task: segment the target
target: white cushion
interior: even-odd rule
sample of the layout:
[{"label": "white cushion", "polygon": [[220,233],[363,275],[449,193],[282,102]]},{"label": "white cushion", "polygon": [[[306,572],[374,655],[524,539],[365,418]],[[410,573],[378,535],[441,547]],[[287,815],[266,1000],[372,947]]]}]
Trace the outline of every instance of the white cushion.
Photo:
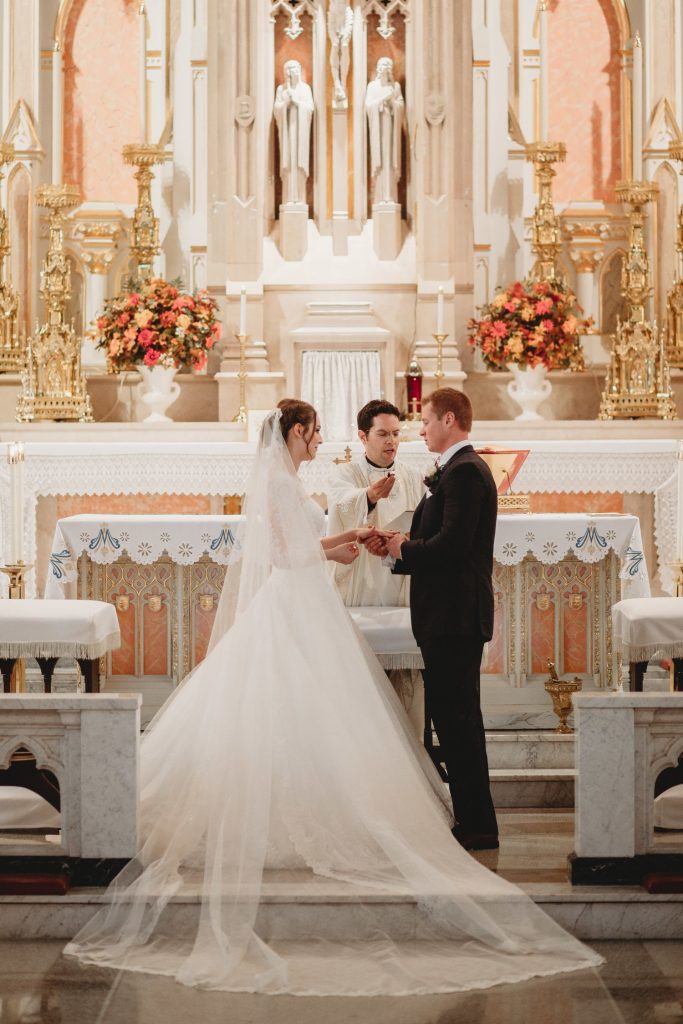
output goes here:
[{"label": "white cushion", "polygon": [[120,631],[114,605],[102,601],[25,599],[21,600],[0,600],[0,657],[15,657],[28,656],[96,658],[120,646]]},{"label": "white cushion", "polygon": [[655,798],[654,805],[654,827],[676,830],[683,830],[683,785],[677,785],[665,791]]},{"label": "white cushion", "polygon": [[615,639],[621,646],[624,656],[630,661],[646,661],[660,651],[667,657],[683,657],[683,598],[667,598],[637,598],[620,601],[612,607],[613,634]]},{"label": "white cushion", "polygon": [[60,813],[42,797],[35,793],[22,787],[8,786],[0,786],[0,829],[33,828],[60,828]]}]

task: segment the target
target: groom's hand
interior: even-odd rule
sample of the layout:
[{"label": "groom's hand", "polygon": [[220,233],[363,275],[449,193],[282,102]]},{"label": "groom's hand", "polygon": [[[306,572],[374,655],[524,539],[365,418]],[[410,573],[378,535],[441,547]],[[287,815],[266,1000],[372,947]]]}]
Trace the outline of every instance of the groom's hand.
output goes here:
[{"label": "groom's hand", "polygon": [[364,543],[365,549],[372,554],[383,558],[387,552],[387,548],[388,534],[375,531]]},{"label": "groom's hand", "polygon": [[401,555],[401,547],[404,541],[407,539],[405,535],[401,533],[395,533],[387,540],[386,547],[386,553],[395,559],[400,561]]}]

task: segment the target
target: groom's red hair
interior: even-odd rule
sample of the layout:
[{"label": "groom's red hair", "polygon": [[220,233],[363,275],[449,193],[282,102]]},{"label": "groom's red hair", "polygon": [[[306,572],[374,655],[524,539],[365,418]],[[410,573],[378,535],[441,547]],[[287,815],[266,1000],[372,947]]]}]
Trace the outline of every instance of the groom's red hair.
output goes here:
[{"label": "groom's red hair", "polygon": [[445,386],[434,391],[422,401],[423,408],[429,403],[440,421],[447,412],[452,412],[461,431],[468,432],[472,429],[473,413],[471,402],[464,392]]}]

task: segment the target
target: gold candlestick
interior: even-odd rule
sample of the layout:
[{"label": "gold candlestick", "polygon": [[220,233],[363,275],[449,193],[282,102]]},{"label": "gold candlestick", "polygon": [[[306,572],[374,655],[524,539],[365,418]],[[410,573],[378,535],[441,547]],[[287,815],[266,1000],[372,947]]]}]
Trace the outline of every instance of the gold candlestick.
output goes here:
[{"label": "gold candlestick", "polygon": [[[683,369],[683,204],[678,211],[676,249],[678,254],[677,259],[676,277],[667,296],[666,331],[666,352],[670,367]],[[669,158],[683,164],[683,137],[669,144]],[[683,176],[683,166],[680,172]]]},{"label": "gold candlestick", "polygon": [[237,413],[233,418],[233,422],[244,424],[246,425],[247,421],[246,392],[246,380],[247,376],[246,367],[246,342],[249,336],[248,334],[237,333],[236,337],[239,343],[240,350],[239,369],[238,375],[239,385],[239,408]]},{"label": "gold candlestick", "polygon": [[440,389],[445,374],[443,368],[443,348],[444,342],[448,335],[447,333],[439,333],[437,332],[432,335],[437,345],[436,369],[434,374],[436,381],[436,387]]},{"label": "gold candlestick", "polygon": [[683,597],[683,562],[677,561],[671,564],[675,574],[674,579],[675,589],[677,597]]},{"label": "gold candlestick", "polygon": [[152,278],[154,257],[160,252],[158,232],[159,228],[159,220],[155,216],[151,198],[151,184],[154,178],[153,167],[169,159],[169,155],[161,145],[148,143],[137,143],[124,146],[123,155],[125,162],[138,168],[134,176],[138,186],[138,197],[133,219],[132,241],[129,248],[136,264],[136,275],[139,280],[144,281]]},{"label": "gold candlestick", "polygon": [[552,180],[556,173],[552,166],[556,163],[565,161],[566,155],[566,146],[560,142],[536,142],[528,145],[526,149],[526,159],[534,164],[539,183],[538,203],[534,212],[532,228],[532,251],[536,258],[531,274],[532,279],[539,281],[554,281],[562,278],[558,265],[558,259],[562,244],[560,222],[555,210],[552,194]]},{"label": "gold candlestick", "polygon": [[[8,598],[13,599],[25,599],[25,576],[28,571],[33,568],[33,564],[26,564],[20,559],[14,564],[0,566],[0,571],[9,576]],[[25,691],[25,664],[23,658],[17,658],[11,673],[9,685],[11,692],[19,693]]]}]

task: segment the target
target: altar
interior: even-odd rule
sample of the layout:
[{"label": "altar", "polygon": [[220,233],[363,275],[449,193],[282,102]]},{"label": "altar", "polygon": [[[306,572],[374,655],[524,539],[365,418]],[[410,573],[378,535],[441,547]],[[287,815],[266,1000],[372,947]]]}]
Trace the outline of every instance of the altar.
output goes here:
[{"label": "altar", "polygon": [[[547,659],[554,661],[559,672],[580,677],[586,690],[611,688],[617,677],[617,652],[612,640],[611,605],[624,596],[648,596],[650,587],[638,519],[634,515],[562,514],[499,516],[494,550],[495,634],[484,655],[481,698],[487,727],[551,727],[554,721],[543,682],[547,675]],[[203,659],[240,516],[138,516],[86,514],[59,520],[53,540],[45,597],[76,596],[115,603],[123,646],[107,656],[102,673],[104,689],[142,692],[147,717],[191,669]],[[417,667],[406,613],[405,667]]]}]

